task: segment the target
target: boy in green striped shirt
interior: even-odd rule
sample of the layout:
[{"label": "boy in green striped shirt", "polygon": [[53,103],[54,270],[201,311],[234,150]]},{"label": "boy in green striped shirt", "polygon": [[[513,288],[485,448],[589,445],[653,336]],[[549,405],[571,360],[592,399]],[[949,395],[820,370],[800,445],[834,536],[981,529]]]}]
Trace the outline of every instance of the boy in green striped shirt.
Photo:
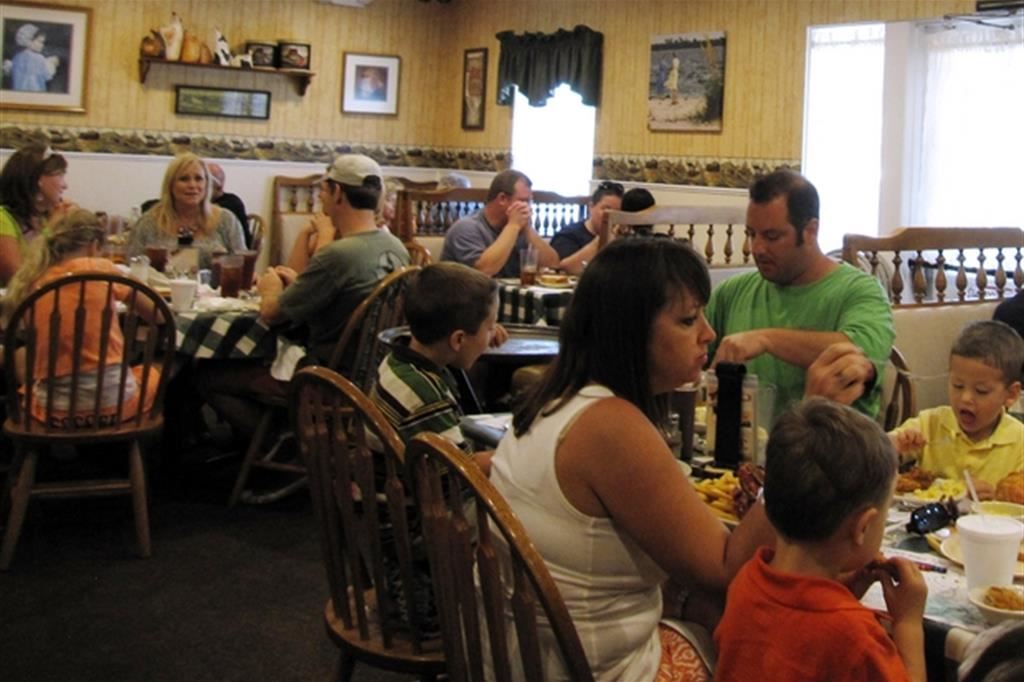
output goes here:
[{"label": "boy in green striped shirt", "polygon": [[[405,314],[412,336],[400,338],[378,368],[378,380],[370,395],[406,444],[417,433],[426,431],[441,434],[467,452],[472,453],[458,423],[462,414],[458,400],[458,390],[449,368],[469,369],[490,344],[504,340],[504,331],[497,323],[497,282],[479,271],[454,262],[444,262],[428,266],[418,273],[406,297]],[[490,452],[476,454],[475,459],[486,474],[489,470]]]}]

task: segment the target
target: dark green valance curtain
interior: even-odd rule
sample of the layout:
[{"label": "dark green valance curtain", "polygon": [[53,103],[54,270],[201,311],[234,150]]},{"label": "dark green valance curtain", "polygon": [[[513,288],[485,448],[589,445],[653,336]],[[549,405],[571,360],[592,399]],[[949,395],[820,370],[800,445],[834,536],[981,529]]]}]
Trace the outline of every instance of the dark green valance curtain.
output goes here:
[{"label": "dark green valance curtain", "polygon": [[572,30],[560,29],[553,34],[527,33],[517,36],[510,30],[496,34],[501,46],[498,73],[497,104],[511,105],[515,86],[519,88],[533,106],[542,106],[560,84],[566,83],[581,96],[584,104],[594,106],[599,105],[602,70],[603,34],[580,24]]}]

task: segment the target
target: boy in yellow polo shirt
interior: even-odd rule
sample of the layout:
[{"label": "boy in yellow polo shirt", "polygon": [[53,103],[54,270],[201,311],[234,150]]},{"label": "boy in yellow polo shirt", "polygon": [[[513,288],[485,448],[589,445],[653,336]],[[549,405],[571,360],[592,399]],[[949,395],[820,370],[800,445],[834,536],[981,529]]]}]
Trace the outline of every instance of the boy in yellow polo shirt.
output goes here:
[{"label": "boy in yellow polo shirt", "polygon": [[997,483],[1010,473],[1024,470],[1024,424],[1008,414],[1005,409],[1016,403],[1021,391],[1021,374],[1024,367],[1024,342],[1013,328],[999,321],[981,321],[966,325],[955,341],[950,355],[948,384],[950,405],[924,410],[890,433],[890,438],[901,457],[916,454],[920,468],[945,478],[962,479],[964,469],[969,470],[978,487],[979,496],[990,497]]}]

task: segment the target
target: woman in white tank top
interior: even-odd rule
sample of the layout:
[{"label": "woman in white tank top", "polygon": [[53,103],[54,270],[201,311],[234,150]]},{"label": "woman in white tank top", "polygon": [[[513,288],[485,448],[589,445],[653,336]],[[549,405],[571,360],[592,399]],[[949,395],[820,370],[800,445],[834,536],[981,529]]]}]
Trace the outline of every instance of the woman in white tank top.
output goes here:
[{"label": "woman in white tank top", "polygon": [[[691,248],[673,240],[636,238],[618,240],[602,250],[584,272],[560,330],[561,353],[513,419],[514,432],[502,440],[493,458],[491,480],[521,519],[555,579],[572,616],[596,680],[655,680],[662,657],[658,626],[662,610],[660,586],[668,575],[723,594],[729,580],[759,545],[772,543],[774,536],[758,504],[732,534],[708,511],[682,472],[658,430],[667,413],[667,396],[675,387],[698,378],[714,335],[702,312],[711,289],[705,265]],[[545,639],[547,680],[566,677],[552,638]]]}]

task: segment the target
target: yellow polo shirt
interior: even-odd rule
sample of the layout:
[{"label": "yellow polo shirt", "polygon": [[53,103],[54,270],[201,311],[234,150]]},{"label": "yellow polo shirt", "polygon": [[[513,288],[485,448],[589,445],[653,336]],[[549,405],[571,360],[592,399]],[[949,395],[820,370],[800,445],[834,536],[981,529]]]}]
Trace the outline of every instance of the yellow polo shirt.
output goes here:
[{"label": "yellow polo shirt", "polygon": [[923,433],[927,441],[919,461],[919,466],[944,478],[961,479],[963,470],[968,469],[974,478],[986,481],[994,486],[1012,472],[1024,470],[1024,424],[1004,411],[993,433],[986,439],[976,442],[971,442],[961,430],[951,407],[942,406],[921,411],[917,417],[909,419],[897,428],[896,433],[913,427]]}]

